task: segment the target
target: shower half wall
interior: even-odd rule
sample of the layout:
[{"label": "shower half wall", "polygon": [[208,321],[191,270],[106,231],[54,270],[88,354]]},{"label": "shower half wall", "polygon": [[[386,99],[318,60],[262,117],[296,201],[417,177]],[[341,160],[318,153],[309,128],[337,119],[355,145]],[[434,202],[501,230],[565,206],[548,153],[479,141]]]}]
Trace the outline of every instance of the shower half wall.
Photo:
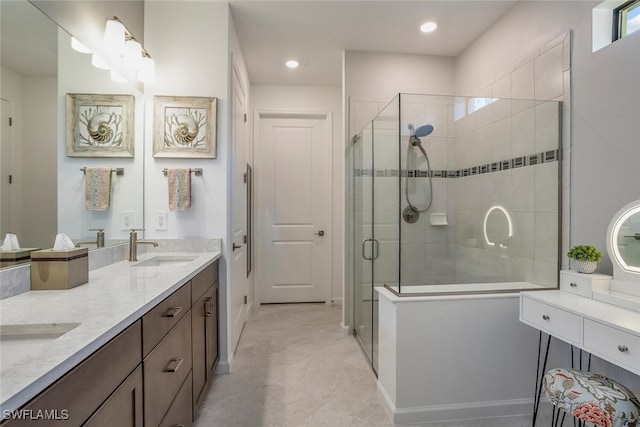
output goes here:
[{"label": "shower half wall", "polygon": [[[396,296],[439,295],[512,292],[523,289],[557,287],[559,266],[559,247],[562,102],[489,98],[399,94],[353,139],[351,158],[352,219],[354,332],[373,367],[377,371],[378,293],[374,288],[385,286]],[[420,211],[419,218],[413,223],[403,220],[403,212],[410,204]],[[422,125],[431,125],[434,131],[416,141],[411,134]]]}]

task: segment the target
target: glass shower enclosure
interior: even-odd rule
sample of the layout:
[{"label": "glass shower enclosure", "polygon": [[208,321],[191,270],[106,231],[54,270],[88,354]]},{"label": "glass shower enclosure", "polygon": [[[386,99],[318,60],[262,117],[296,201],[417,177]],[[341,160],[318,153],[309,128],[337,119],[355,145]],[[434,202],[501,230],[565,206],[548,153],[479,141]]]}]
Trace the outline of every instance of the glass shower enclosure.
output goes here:
[{"label": "glass shower enclosure", "polygon": [[353,332],[375,371],[377,367],[378,296],[375,287],[384,286],[399,296],[437,295],[512,292],[525,289],[553,288],[558,286],[560,233],[562,102],[489,98],[399,94],[380,111],[352,140],[349,169],[352,297],[353,305]]}]

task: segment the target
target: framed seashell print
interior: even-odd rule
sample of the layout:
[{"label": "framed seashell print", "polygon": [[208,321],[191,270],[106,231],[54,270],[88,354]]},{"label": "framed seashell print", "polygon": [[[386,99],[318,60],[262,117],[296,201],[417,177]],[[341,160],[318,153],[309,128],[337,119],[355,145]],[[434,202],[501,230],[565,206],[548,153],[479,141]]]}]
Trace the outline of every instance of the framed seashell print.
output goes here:
[{"label": "framed seashell print", "polygon": [[66,125],[67,129],[66,148],[66,156],[71,157],[134,157],[134,95],[86,94],[79,94],[69,93],[66,97]]},{"label": "framed seashell print", "polygon": [[216,139],[217,97],[190,97],[154,96],[154,133],[153,156],[157,158],[216,158]]}]

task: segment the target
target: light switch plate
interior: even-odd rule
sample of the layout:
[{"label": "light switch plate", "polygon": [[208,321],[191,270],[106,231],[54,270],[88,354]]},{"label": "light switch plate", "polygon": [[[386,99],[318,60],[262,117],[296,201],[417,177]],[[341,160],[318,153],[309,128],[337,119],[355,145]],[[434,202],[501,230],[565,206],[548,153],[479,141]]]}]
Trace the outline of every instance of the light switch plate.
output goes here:
[{"label": "light switch plate", "polygon": [[122,211],[121,214],[121,229],[124,230],[129,230],[133,228],[134,228],[134,213],[131,211]]},{"label": "light switch plate", "polygon": [[155,215],[155,229],[158,230],[167,230],[167,212],[165,211],[157,211]]}]

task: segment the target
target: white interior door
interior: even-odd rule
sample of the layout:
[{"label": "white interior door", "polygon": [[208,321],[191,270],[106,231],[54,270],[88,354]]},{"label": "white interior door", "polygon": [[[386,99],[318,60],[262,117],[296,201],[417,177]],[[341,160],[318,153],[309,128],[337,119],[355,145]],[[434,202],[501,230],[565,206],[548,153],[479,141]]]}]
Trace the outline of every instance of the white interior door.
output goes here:
[{"label": "white interior door", "polygon": [[243,327],[248,317],[249,309],[248,301],[249,293],[249,281],[247,275],[247,247],[245,239],[247,235],[246,192],[245,174],[246,170],[246,117],[245,108],[246,98],[244,88],[234,66],[233,85],[233,155],[231,192],[232,215],[231,219],[232,233],[231,281],[230,296],[233,327],[232,346],[233,350],[237,346]]},{"label": "white interior door", "polygon": [[0,239],[4,239],[5,234],[9,232],[19,233],[19,230],[14,230],[11,225],[10,211],[11,201],[11,187],[10,183],[11,167],[11,146],[9,126],[10,109],[10,105],[9,101],[2,99],[0,102],[0,113],[2,121],[0,127],[1,131],[0,140],[0,177],[1,181],[0,194]]},{"label": "white interior door", "polygon": [[331,284],[331,238],[330,231],[332,207],[331,188],[331,148],[329,134],[330,120],[327,116],[260,114],[259,119],[256,166],[256,190],[258,213],[258,232],[260,237],[259,272],[259,297],[261,303],[310,302],[325,302],[330,300]]}]

